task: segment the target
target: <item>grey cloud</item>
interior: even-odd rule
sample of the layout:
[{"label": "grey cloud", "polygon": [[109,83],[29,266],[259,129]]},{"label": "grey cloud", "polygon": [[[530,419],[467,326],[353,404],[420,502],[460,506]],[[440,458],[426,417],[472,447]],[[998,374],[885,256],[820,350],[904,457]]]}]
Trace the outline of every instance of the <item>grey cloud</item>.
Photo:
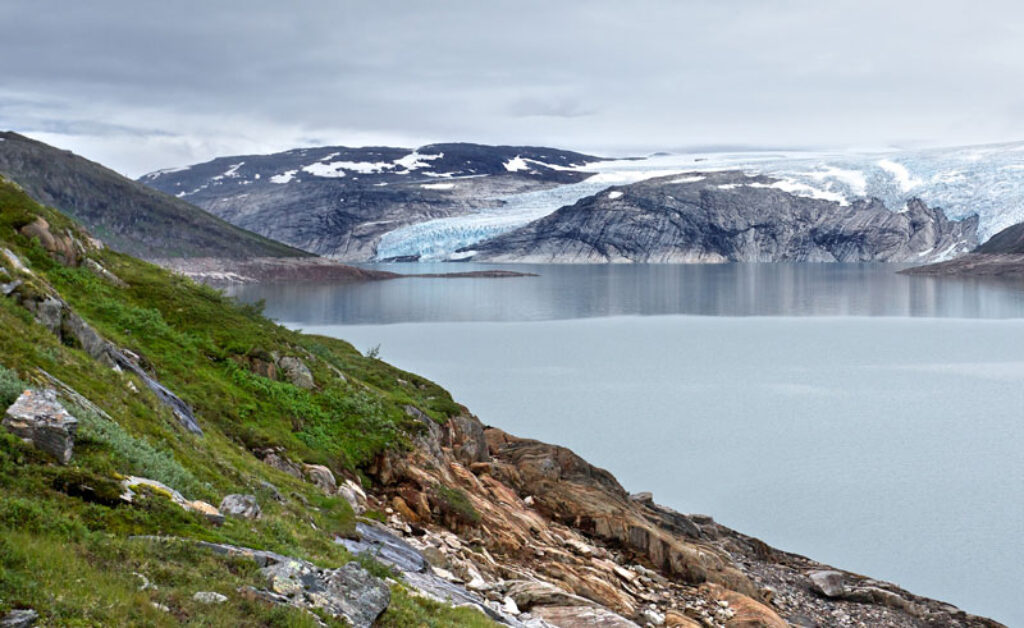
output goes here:
[{"label": "grey cloud", "polygon": [[892,2],[713,0],[618,2],[595,0],[560,1],[308,2],[151,2],[116,0],[31,2],[14,0],[0,4],[0,23],[8,25],[0,42],[0,125],[32,131],[130,174],[227,153],[280,150],[309,142],[371,144],[465,140],[489,142],[554,144],[609,154],[704,144],[814,146],[878,145],[915,141],[941,145],[1024,138],[1024,120],[1016,112],[1024,98],[1024,7],[1018,3],[956,0]]}]

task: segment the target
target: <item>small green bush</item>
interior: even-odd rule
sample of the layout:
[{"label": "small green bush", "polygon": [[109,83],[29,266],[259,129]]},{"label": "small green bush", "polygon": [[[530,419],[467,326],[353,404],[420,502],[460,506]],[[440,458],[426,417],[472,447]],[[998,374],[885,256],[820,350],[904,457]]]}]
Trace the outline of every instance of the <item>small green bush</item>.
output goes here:
[{"label": "small green bush", "polygon": [[12,404],[24,391],[28,386],[19,379],[16,372],[0,365],[0,411],[4,410]]},{"label": "small green bush", "polygon": [[194,475],[182,466],[169,451],[158,449],[145,440],[131,435],[116,423],[100,416],[90,410],[72,405],[69,409],[79,421],[78,439],[85,441],[89,441],[108,447],[118,459],[129,467],[125,471],[159,481],[178,490],[187,495],[194,495],[200,486]]}]

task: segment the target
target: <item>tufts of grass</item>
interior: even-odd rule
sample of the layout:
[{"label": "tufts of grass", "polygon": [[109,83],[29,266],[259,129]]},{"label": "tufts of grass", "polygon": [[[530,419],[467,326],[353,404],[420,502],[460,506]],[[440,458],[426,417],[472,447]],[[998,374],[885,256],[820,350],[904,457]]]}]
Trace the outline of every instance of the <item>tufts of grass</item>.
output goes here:
[{"label": "tufts of grass", "polygon": [[28,386],[19,379],[16,372],[0,365],[0,411],[4,410],[12,404],[24,391]]}]

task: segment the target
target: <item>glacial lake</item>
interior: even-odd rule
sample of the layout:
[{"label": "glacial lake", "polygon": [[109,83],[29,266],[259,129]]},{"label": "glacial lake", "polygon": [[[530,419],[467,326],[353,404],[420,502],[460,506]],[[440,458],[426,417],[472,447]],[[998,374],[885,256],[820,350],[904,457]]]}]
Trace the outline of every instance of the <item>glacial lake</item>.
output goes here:
[{"label": "glacial lake", "polygon": [[378,345],[383,359],[437,381],[484,421],[514,434],[568,446],[594,464],[612,471],[628,491],[653,491],[656,501],[684,512],[701,513],[780,548],[900,585],[914,593],[940,599],[1011,625],[1024,625],[1024,608],[1019,595],[1024,566],[1024,282],[924,278],[895,275],[896,266],[875,264],[488,266],[461,264],[378,265],[403,274],[499,268],[538,273],[538,277],[498,279],[406,279],[358,284],[289,283],[234,286],[227,291],[246,301],[266,299],[266,314],[290,327],[346,339],[362,350]]}]

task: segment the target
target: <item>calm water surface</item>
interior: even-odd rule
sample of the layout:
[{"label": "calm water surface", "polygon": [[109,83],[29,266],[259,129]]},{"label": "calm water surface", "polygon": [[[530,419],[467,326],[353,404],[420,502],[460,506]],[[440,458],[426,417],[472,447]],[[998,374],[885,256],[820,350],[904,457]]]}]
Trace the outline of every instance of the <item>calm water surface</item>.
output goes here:
[{"label": "calm water surface", "polygon": [[[271,284],[236,287],[231,291],[244,300],[267,299],[267,314],[290,326],[347,339],[362,350],[380,343],[382,358],[437,380],[485,421],[517,434],[563,444],[614,473],[629,491],[653,490],[657,501],[685,512],[707,512],[722,522],[785,549],[902,585],[916,593],[939,598],[1013,625],[1024,625],[1019,593],[1024,560],[1024,284],[906,277],[883,265],[788,264],[699,266],[507,266],[542,276],[516,279],[407,279],[365,284]],[[448,264],[387,266],[400,272],[452,271],[475,267]]]}]

